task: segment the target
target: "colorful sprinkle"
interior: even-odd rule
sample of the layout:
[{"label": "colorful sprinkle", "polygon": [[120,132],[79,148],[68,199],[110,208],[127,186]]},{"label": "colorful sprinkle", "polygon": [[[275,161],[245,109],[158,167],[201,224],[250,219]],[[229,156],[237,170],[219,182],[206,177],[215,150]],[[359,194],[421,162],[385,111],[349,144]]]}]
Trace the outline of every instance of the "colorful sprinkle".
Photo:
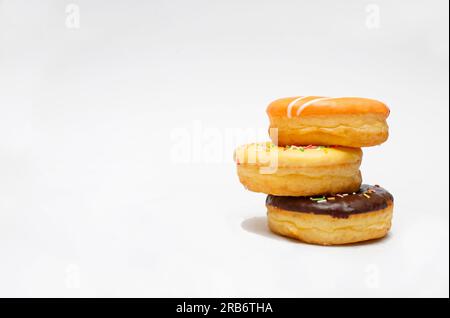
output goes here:
[{"label": "colorful sprinkle", "polygon": [[314,149],[321,150],[319,149],[328,150],[328,148],[334,148],[334,146],[317,146],[313,145],[301,146],[289,145],[284,147],[286,148],[284,149],[290,149],[302,151],[302,152],[306,150],[312,150]]},{"label": "colorful sprinkle", "polygon": [[367,198],[369,199],[371,197],[366,193],[362,194]]},{"label": "colorful sprinkle", "polygon": [[298,151],[304,152],[305,149],[303,147],[295,146],[288,146],[285,148],[295,150],[300,150]]},{"label": "colorful sprinkle", "polygon": [[326,199],[323,195],[322,197],[311,197],[310,200],[318,202],[321,201],[326,201]]}]

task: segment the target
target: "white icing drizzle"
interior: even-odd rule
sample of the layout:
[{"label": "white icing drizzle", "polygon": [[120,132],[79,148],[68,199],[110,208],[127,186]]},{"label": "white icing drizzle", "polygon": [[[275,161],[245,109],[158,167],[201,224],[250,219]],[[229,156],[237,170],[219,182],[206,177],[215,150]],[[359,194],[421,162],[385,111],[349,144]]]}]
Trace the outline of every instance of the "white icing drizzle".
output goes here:
[{"label": "white icing drizzle", "polygon": [[290,118],[292,117],[291,112],[292,112],[292,108],[294,107],[296,103],[300,101],[309,97],[311,96],[301,96],[303,97],[299,97],[295,99],[288,105],[287,110],[287,114],[288,118]]},{"label": "white icing drizzle", "polygon": [[306,108],[311,105],[319,101],[327,100],[331,100],[336,98],[334,97],[320,97],[322,98],[317,98],[303,104],[297,111],[296,116],[300,116],[301,112]]}]

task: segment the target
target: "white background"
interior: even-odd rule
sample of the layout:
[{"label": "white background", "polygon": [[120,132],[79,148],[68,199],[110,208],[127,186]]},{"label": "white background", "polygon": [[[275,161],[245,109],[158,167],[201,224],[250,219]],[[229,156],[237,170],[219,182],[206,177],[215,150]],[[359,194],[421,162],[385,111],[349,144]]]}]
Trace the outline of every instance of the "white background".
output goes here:
[{"label": "white background", "polygon": [[[66,12],[67,1],[0,1],[0,296],[170,296],[254,296],[293,297],[330,296],[449,296],[449,198],[448,1],[324,1],[180,1],[73,1],[79,8],[79,29]],[[391,138],[382,146],[366,149],[362,169],[365,183],[379,183],[395,195],[395,216],[391,234],[382,241],[345,247],[321,247],[299,243],[270,234],[265,225],[264,195],[248,192],[239,184],[231,158],[234,144],[256,138],[237,136],[233,145],[225,144],[231,127],[265,132],[269,123],[264,108],[276,97],[300,95],[361,96],[384,100],[391,108]],[[182,145],[193,154],[181,161],[173,151]],[[183,128],[191,140],[173,139]],[[379,24],[372,16],[379,9]]]}]

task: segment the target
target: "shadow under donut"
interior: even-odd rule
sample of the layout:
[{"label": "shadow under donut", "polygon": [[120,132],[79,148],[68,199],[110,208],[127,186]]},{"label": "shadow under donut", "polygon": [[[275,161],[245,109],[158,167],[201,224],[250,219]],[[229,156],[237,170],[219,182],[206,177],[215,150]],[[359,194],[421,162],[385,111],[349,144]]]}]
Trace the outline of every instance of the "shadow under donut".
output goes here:
[{"label": "shadow under donut", "polygon": [[243,221],[241,224],[242,229],[250,233],[277,240],[288,240],[293,242],[297,242],[295,240],[287,238],[277,235],[270,231],[267,224],[267,217],[252,217]]}]

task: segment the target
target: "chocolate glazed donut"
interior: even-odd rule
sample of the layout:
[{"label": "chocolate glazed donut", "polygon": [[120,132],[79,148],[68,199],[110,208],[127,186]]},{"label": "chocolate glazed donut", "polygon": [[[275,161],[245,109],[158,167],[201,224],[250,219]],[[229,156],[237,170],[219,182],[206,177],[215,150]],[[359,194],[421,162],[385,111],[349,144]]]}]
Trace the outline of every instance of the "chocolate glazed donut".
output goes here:
[{"label": "chocolate glazed donut", "polygon": [[347,244],[384,237],[390,229],[393,211],[393,197],[388,191],[378,186],[362,185],[359,191],[347,194],[337,194],[332,196],[312,197],[285,197],[268,195],[266,202],[268,213],[268,225],[273,232],[309,243],[327,245]]}]

